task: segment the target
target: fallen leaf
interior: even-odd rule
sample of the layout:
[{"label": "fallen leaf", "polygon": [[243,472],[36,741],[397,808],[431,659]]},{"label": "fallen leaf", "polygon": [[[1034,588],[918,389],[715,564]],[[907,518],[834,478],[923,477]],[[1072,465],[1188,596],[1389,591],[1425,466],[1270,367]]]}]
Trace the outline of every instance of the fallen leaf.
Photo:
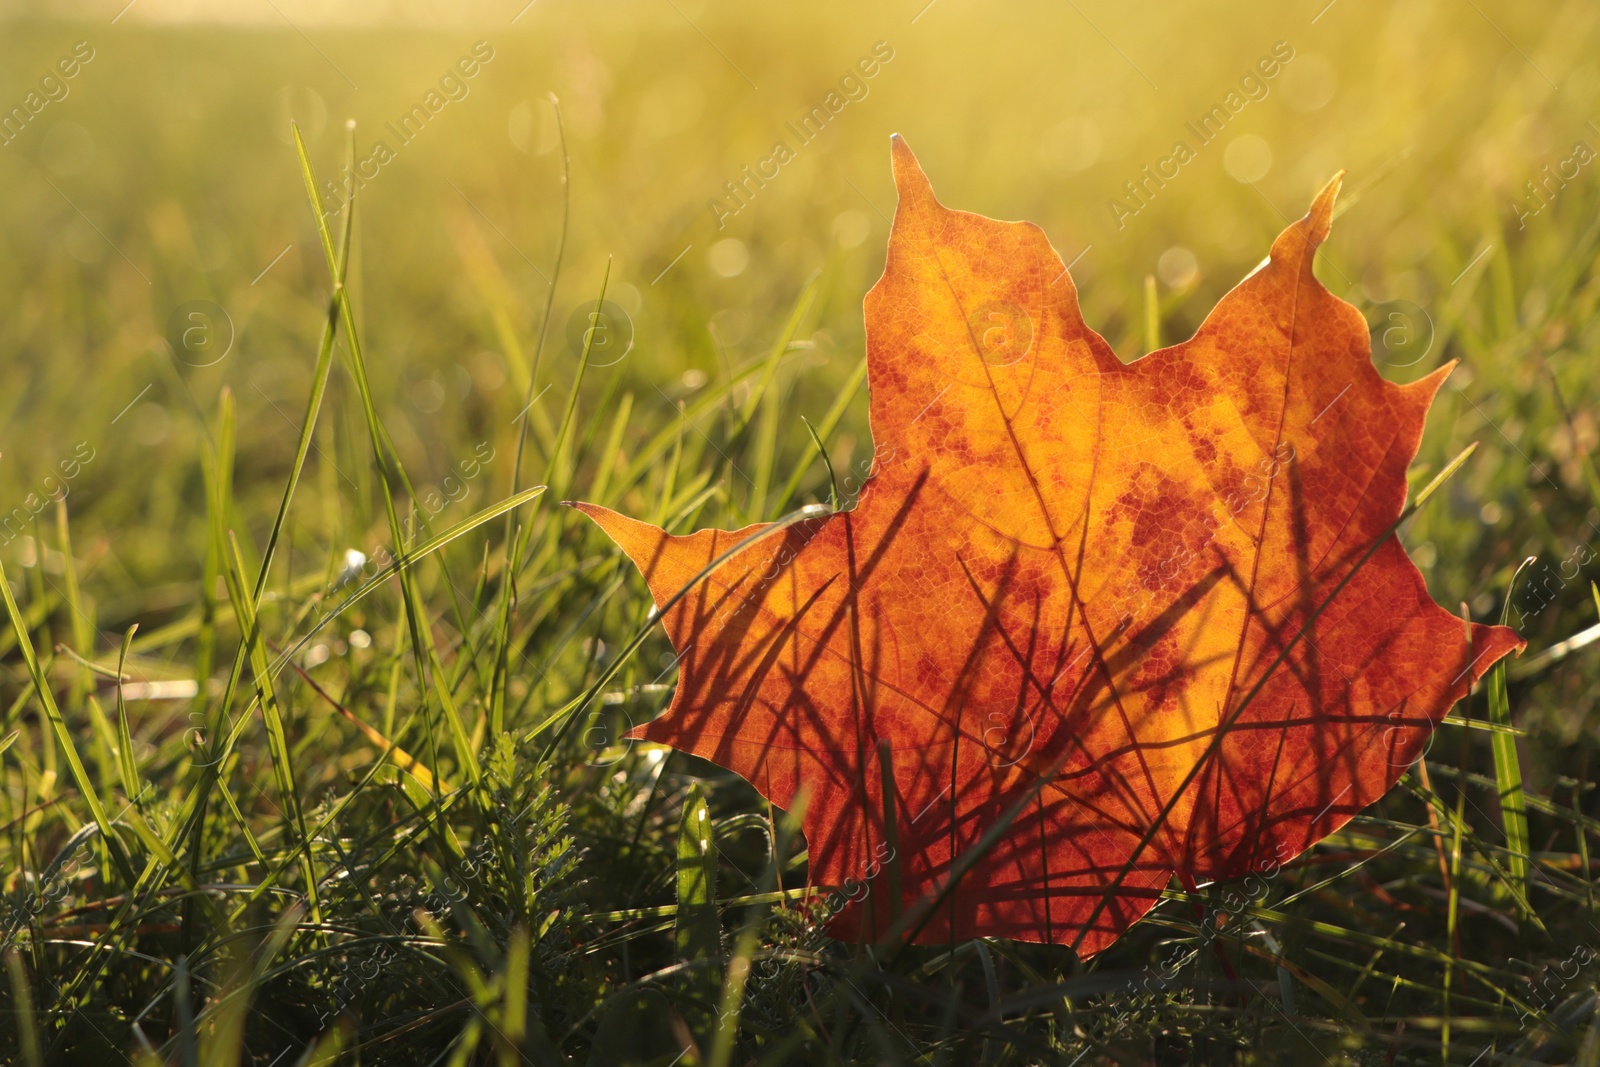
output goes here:
[{"label": "fallen leaf", "polygon": [[[1191,340],[1124,365],[1082,319],[1072,278],[1040,229],[943,208],[907,145],[896,137],[892,156],[899,197],[885,271],[865,301],[874,454],[871,479],[851,509],[786,526],[738,551],[694,585],[709,563],[764,527],[677,536],[594,505],[579,504],[639,566],[659,607],[665,627],[681,658],[671,708],[631,734],[697,754],[740,774],[781,809],[808,791],[803,821],[814,885],[850,887],[832,932],[851,941],[909,933],[921,941],[994,936],[1068,944],[1087,956],[1104,948],[1147,912],[1175,875],[1184,886],[1276,870],[1384,794],[1424,749],[1442,717],[1495,660],[1524,644],[1511,629],[1466,624],[1433,602],[1394,532],[1429,405],[1449,366],[1407,386],[1385,382],[1373,367],[1364,318],[1315,280],[1313,254],[1328,233],[1338,178],[1273,242],[1270,261],[1225,295]],[[894,793],[886,808],[878,743],[888,745]],[[892,865],[904,899],[887,900]]]}]

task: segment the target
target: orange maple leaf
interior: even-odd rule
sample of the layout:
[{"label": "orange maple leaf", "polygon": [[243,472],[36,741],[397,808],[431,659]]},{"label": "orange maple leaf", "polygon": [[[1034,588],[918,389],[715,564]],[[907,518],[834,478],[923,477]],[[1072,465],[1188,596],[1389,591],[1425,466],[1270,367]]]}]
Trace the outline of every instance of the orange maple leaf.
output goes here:
[{"label": "orange maple leaf", "polygon": [[822,887],[868,882],[832,923],[844,939],[1010,937],[1100,951],[1146,913],[1175,875],[1186,885],[1276,869],[1384,794],[1419,755],[1447,710],[1496,659],[1524,644],[1511,629],[1468,624],[1434,603],[1395,534],[1427,409],[1449,366],[1407,386],[1384,381],[1373,366],[1364,318],[1314,278],[1313,254],[1329,230],[1337,177],[1272,245],[1270,261],[1226,294],[1192,339],[1124,365],[1082,319],[1072,278],[1040,228],[945,209],[907,146],[896,137],[892,155],[899,198],[884,275],[865,298],[874,472],[854,508],[779,528],[697,575],[763,526],[677,536],[595,505],[580,505],[643,571],[680,661],[671,708],[631,735],[692,752],[740,774],[781,809],[804,791],[811,880]]}]

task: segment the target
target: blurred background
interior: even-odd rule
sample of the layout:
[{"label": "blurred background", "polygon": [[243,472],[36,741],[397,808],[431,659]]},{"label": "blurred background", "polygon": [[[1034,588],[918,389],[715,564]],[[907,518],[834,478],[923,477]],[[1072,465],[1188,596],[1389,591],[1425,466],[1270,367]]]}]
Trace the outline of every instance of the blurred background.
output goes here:
[{"label": "blurred background", "polygon": [[[812,458],[800,414],[817,422],[862,359],[861,297],[881,270],[893,199],[887,137],[904,133],[948,205],[1041,224],[1077,279],[1088,319],[1126,359],[1187,336],[1336,170],[1348,170],[1340,216],[1318,267],[1324,283],[1367,313],[1384,373],[1409,380],[1452,358],[1464,361],[1436,405],[1416,473],[1426,479],[1471,440],[1482,446],[1444,498],[1405,533],[1440,602],[1498,615],[1512,568],[1529,554],[1541,558],[1511,617],[1537,652],[1595,622],[1587,588],[1600,550],[1594,253],[1600,74],[1595,5],[1429,0],[1124,5],[1101,2],[734,3],[729,0],[514,0],[443,5],[256,0],[9,3],[0,8],[0,361],[0,498],[16,519],[0,537],[9,567],[52,569],[24,528],[36,502],[66,488],[84,586],[109,626],[188,599],[204,552],[202,454],[221,388],[231,387],[239,406],[237,510],[260,539],[288,471],[323,317],[327,276],[289,131],[297,121],[336,209],[352,119],[359,193],[351,276],[379,408],[415,480],[438,486],[481,446],[506,455],[530,391],[557,405],[578,365],[571,324],[607,282],[625,352],[584,381],[585,399],[633,394],[632,438],[672,425],[681,402],[774,345],[809,278],[818,297],[781,360],[780,476]],[[313,556],[384,541],[359,407],[337,375],[311,477],[328,506],[302,502],[291,535]],[[1557,772],[1539,756],[1593,733],[1594,669],[1568,665],[1522,682],[1534,785],[1549,785]],[[839,472],[870,453],[865,391],[856,392],[829,450]],[[467,485],[475,506],[505,494],[511,470],[502,460]],[[549,292],[563,226],[563,152],[570,161],[570,215],[558,284]],[[827,495],[821,467],[806,473],[803,496]],[[535,357],[548,298],[552,312],[542,356]]]}]

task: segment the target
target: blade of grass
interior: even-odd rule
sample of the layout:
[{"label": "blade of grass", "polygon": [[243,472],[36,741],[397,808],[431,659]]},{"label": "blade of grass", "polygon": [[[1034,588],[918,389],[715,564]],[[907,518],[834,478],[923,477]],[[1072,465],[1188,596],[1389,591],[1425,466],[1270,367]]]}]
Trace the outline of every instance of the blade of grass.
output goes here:
[{"label": "blade of grass", "polygon": [[[55,512],[58,548],[63,558],[63,575],[66,601],[74,643],[82,656],[92,657],[94,653],[94,625],[82,600],[75,558],[71,541],[65,496],[57,498]],[[88,671],[80,670],[74,676],[68,703],[70,709],[82,707],[94,685]]]},{"label": "blade of grass", "polygon": [[[586,330],[578,367],[569,391],[564,413],[557,432],[554,449],[547,463],[543,481],[547,485],[553,485],[563,492],[569,487],[574,476],[573,463],[569,463],[566,470],[562,471],[562,461],[568,459],[567,452],[578,405],[580,389],[588,367],[594,339],[594,330]],[[593,315],[600,315],[608,287],[612,263],[608,257],[599,292],[596,298]]]},{"label": "blade of grass", "polygon": [[596,467],[594,477],[585,495],[588,499],[598,503],[605,503],[610,481],[620,457],[623,438],[632,412],[633,394],[625,392],[617,406],[610,431]]},{"label": "blade of grass", "polygon": [[[346,287],[336,282],[334,297],[345,334],[347,361],[358,391],[381,488],[395,554],[405,553],[408,540],[397,509],[390,471],[410,487],[400,458],[388,440],[376,410],[354,312]],[[482,771],[468,738],[440,663],[411,568],[403,563],[397,569],[419,685],[429,687],[439,700],[458,763],[475,784]],[[335,247],[309,155],[297,125],[293,127],[295,143],[330,276],[340,278],[341,258]],[[439,764],[435,743],[436,732],[430,705],[425,701],[431,764],[437,769]],[[347,205],[347,228],[355,212],[354,198]]]},{"label": "blade of grass", "polygon": [[16,603],[4,566],[0,561],[0,591],[36,694],[54,733],[76,788],[84,800],[118,871],[130,886],[135,880],[134,872],[120,840],[115,833],[98,793],[79,756],[71,733],[66,724],[35,653],[33,643],[21,612]]},{"label": "blade of grass", "polygon": [[734,1055],[753,957],[759,945],[758,930],[754,925],[746,925],[740,932],[733,955],[729,962],[722,990],[708,1067],[729,1067]]},{"label": "blade of grass", "polygon": [[692,784],[683,804],[677,843],[677,908],[675,922],[674,945],[679,960],[711,959],[721,954],[721,934],[716,905],[716,888],[718,853],[708,806],[699,783]]},{"label": "blade of grass", "polygon": [[[867,376],[868,365],[863,359],[856,367],[839,391],[815,433],[817,441],[825,442],[830,438]],[[781,512],[787,509],[805,475],[811,456],[806,462],[798,464],[773,507],[775,511]],[[819,444],[817,454],[826,456]],[[831,479],[831,461],[828,465]]]},{"label": "blade of grass", "polygon": [[695,426],[701,424],[718,409],[724,407],[739,384],[762,369],[765,364],[765,357],[760,357],[736,368],[730,377],[699,393],[693,403],[682,404],[682,418],[665,426],[644,444],[634,456],[616,489],[619,493],[631,488],[642,478],[658,469],[663,455],[675,447],[677,437],[682,431],[682,421],[686,420]]},{"label": "blade of grass", "polygon": [[191,985],[189,961],[187,955],[179,955],[173,979],[173,992],[176,1020],[176,1032],[171,1043],[176,1045],[182,1067],[201,1067],[198,1048],[198,1036],[196,1032]]},{"label": "blade of grass", "polygon": [[[287,736],[273,683],[265,645],[261,639],[257,606],[247,589],[245,567],[236,538],[230,529],[228,536],[229,553],[225,578],[235,611],[248,632],[246,652],[250,660],[257,692],[257,702],[261,707],[276,784],[286,824],[309,846],[310,840]],[[308,846],[302,853],[302,865],[312,924],[321,926],[322,918],[318,890],[319,880],[311,850]]]},{"label": "blade of grass", "polygon": [[897,811],[897,789],[893,766],[892,748],[887,737],[878,740],[878,752],[880,767],[884,837],[887,850],[883,866],[887,878],[888,918],[891,926],[901,918],[903,897]]},{"label": "blade of grass", "polygon": [[[139,785],[138,769],[134,754],[123,684],[120,680],[116,685],[118,765],[125,795],[131,803],[143,794]],[[119,678],[125,678],[125,666],[128,652],[139,626],[135,623],[126,631],[119,655],[117,671]]]},{"label": "blade of grass", "polygon": [[411,775],[430,793],[447,792],[452,788],[448,782],[438,781],[428,768],[404,749],[359,717],[329,694],[303,669],[291,661],[291,665],[304,682],[347,721],[357,728],[379,751],[380,757],[387,756],[392,758],[396,765]]},{"label": "blade of grass", "polygon": [[1146,275],[1144,280],[1143,295],[1144,327],[1144,349],[1146,353],[1154,351],[1161,347],[1161,323],[1160,304],[1156,281],[1154,275]]},{"label": "blade of grass", "polygon": [[[352,229],[352,212],[345,216],[339,254],[330,267],[336,299],[331,300],[325,316],[311,387],[291,469],[263,554],[250,602],[259,603],[265,594],[272,564],[313,439],[331,369],[337,323],[338,295],[343,293]],[[224,728],[249,648],[256,642],[246,623],[240,622],[245,637],[234,655],[223,696],[207,728],[207,737],[221,739],[219,744],[208,745],[207,758],[199,763],[199,781],[190,794],[181,820],[185,825],[192,876],[200,865],[207,804],[238,731]],[[226,472],[219,468],[215,482],[217,497],[212,503],[214,529],[209,542],[201,623],[204,678],[208,677],[212,629],[209,609],[211,585],[224,569],[225,548],[219,535],[224,524],[228,484],[222,480],[231,477],[231,453]],[[205,709],[205,687],[202,683],[195,708],[203,713]],[[184,920],[184,941],[188,942],[191,911],[186,909]],[[297,128],[290,124],[297,144],[303,149]],[[315,182],[307,169],[304,175],[309,182]],[[353,161],[353,138],[349,150]]]},{"label": "blade of grass", "polygon": [[790,315],[762,364],[762,377],[740,407],[736,436],[746,430],[755,416],[758,407],[768,394],[783,356],[789,348],[815,301],[820,282],[820,272],[813,272],[791,308]]},{"label": "blade of grass", "polygon": [[220,994],[208,1002],[195,1021],[202,1025],[197,1060],[209,1067],[238,1067],[246,1050],[247,1025],[252,999],[261,985],[265,973],[284,948],[303,914],[298,906],[290,906],[277,918],[269,934],[258,948],[235,967],[235,973]]},{"label": "blade of grass", "polygon": [[320,616],[308,631],[273,662],[272,673],[275,677],[294,657],[330,623],[385,584],[387,580],[481,526],[538,497],[546,491],[545,486],[535,486],[487,507],[433,536],[421,544],[392,559],[371,578],[358,587],[337,605]]},{"label": "blade of grass", "polygon": [[[488,699],[490,734],[496,737],[505,729],[506,692],[509,684],[511,647],[517,603],[516,580],[522,569],[525,534],[508,514],[504,540],[505,551],[493,673]],[[514,497],[518,491],[527,439],[527,428],[537,396],[533,393],[550,325],[556,288],[564,259],[570,213],[569,162],[559,102],[553,92],[547,96],[553,110],[561,156],[562,218],[554,261],[547,289],[544,309],[525,395],[509,489]],[[558,452],[559,445],[553,438],[548,448],[551,458]]]},{"label": "blade of grass", "polygon": [[802,415],[801,420],[809,435],[823,462],[828,475],[829,491],[829,506],[832,511],[838,511],[840,506],[836,477],[830,458],[821,438],[809,422]]},{"label": "blade of grass", "polygon": [[5,951],[5,964],[12,993],[13,1003],[11,1011],[20,1046],[22,1062],[27,1067],[44,1067],[31,993],[31,983],[23,964],[20,953],[14,949]]},{"label": "blade of grass", "polygon": [[[1520,764],[1514,734],[1496,732],[1491,738],[1502,820],[1509,855],[1508,864],[1510,875],[1520,890],[1523,901],[1527,900],[1530,869],[1530,842]],[[1512,725],[1506,679],[1506,663],[1502,658],[1491,669],[1488,676],[1487,695],[1490,723],[1510,729]],[[1534,562],[1534,557],[1528,557],[1515,571],[1508,586],[1501,614],[1501,625],[1508,625],[1517,579],[1525,568]]]}]

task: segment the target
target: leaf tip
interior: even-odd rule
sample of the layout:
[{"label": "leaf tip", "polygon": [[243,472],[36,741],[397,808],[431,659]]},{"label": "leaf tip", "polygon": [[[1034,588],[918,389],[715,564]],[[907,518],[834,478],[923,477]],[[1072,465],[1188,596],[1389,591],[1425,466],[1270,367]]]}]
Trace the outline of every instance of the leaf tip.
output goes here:
[{"label": "leaf tip", "polygon": [[605,519],[609,516],[609,510],[599,506],[576,500],[564,500],[559,502],[562,507],[570,508],[585,515],[594,521],[604,529],[606,525]]},{"label": "leaf tip", "polygon": [[912,207],[935,202],[930,182],[906,141],[898,132],[891,135],[892,170],[901,207]]},{"label": "leaf tip", "polygon": [[1430,406],[1435,396],[1458,364],[1460,360],[1452,359],[1446,361],[1432,371],[1410,383],[1401,385],[1400,389],[1420,394],[1424,397],[1424,406]]},{"label": "leaf tip", "polygon": [[1330,232],[1333,211],[1346,171],[1342,169],[1334,174],[1315,197],[1309,215],[1311,239],[1314,243],[1320,244]]},{"label": "leaf tip", "polygon": [[1470,683],[1476,685],[1499,661],[1508,656],[1520,657],[1529,642],[1510,626],[1505,624],[1493,625],[1474,624],[1473,638],[1469,649],[1474,658],[1465,673],[1470,674]]}]

